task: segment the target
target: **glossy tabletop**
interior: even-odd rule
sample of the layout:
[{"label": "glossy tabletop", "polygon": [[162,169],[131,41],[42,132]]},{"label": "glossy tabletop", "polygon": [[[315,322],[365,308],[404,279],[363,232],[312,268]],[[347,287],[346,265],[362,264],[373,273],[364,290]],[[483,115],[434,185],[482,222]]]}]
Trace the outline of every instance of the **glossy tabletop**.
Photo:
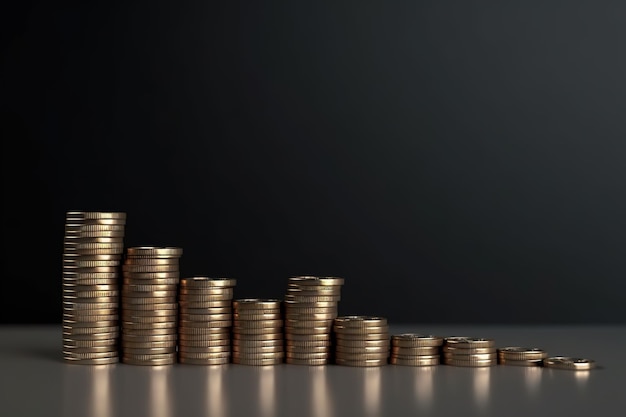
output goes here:
[{"label": "glossy tabletop", "polygon": [[67,364],[60,357],[61,326],[0,326],[0,411],[3,416],[157,417],[228,416],[313,416],[317,417],[362,416],[589,416],[621,415],[626,405],[626,326],[479,326],[391,325],[392,334],[409,331],[447,336],[495,337],[498,346],[516,345],[545,348],[551,355],[565,355],[596,359],[598,369],[582,372],[508,366],[475,369],[446,366],[420,367],[387,366],[379,368],[354,368],[331,365],[320,367],[285,365],[269,367],[255,367],[236,365],[212,366],[177,365],[154,367],[135,366],[122,364],[94,366]]}]

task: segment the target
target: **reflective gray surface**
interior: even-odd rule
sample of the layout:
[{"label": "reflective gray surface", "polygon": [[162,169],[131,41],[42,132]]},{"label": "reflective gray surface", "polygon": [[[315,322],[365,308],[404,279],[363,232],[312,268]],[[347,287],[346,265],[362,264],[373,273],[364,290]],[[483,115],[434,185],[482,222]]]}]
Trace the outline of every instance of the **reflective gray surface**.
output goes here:
[{"label": "reflective gray surface", "polygon": [[500,366],[483,370],[443,366],[419,368],[390,366],[370,369],[332,366],[310,368],[290,365],[271,367],[251,367],[232,365],[210,367],[178,365],[151,368],[119,364],[98,366],[73,365],[62,362],[60,352],[61,326],[27,327],[0,327],[0,407],[3,416],[74,416],[87,417],[130,416],[134,417],[249,416],[416,416],[442,415],[459,416],[486,415],[502,416],[583,415],[621,415],[626,403],[626,326],[595,327],[441,326],[416,325],[412,326],[392,326],[392,333],[411,331],[449,336],[456,335],[495,338],[498,346],[520,345],[546,348],[551,355],[581,356],[597,360],[600,368],[586,372]]}]

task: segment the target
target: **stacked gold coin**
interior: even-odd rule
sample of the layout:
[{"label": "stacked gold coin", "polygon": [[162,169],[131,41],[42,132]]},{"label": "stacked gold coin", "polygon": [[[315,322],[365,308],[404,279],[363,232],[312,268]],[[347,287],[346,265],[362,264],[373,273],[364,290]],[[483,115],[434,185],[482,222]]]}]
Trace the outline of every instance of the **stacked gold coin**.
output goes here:
[{"label": "stacked gold coin", "polygon": [[570,370],[577,371],[587,371],[593,369],[596,365],[595,361],[590,359],[570,357],[564,356],[554,356],[543,359],[543,366],[547,368],[560,369]]},{"label": "stacked gold coin", "polygon": [[512,346],[510,347],[505,347],[497,349],[498,359],[499,363],[503,365],[528,366],[542,366],[543,359],[547,358],[547,352],[538,348],[531,348]]},{"label": "stacked gold coin", "polygon": [[240,299],[233,302],[234,311],[233,344],[233,363],[245,365],[274,365],[282,363],[284,358],[283,334],[282,330],[283,324],[281,309],[281,301],[274,299]]},{"label": "stacked gold coin", "polygon": [[430,335],[424,335],[412,333],[406,333],[391,336],[391,354],[390,363],[395,365],[414,366],[427,366],[438,365],[440,362],[440,348],[443,343],[443,338],[438,336]]},{"label": "stacked gold coin", "polygon": [[179,363],[205,365],[216,365],[230,363],[231,351],[232,306],[233,290],[236,283],[236,279],[223,278],[194,277],[180,279],[179,302],[180,315],[179,326]]},{"label": "stacked gold coin", "polygon": [[339,365],[365,367],[386,365],[388,361],[390,348],[389,343],[389,333],[387,320],[381,317],[359,316],[343,316],[335,318],[333,328],[336,340],[335,363]]},{"label": "stacked gold coin", "polygon": [[337,305],[340,299],[341,287],[345,281],[341,278],[329,277],[298,276],[289,278],[287,293],[285,300],[286,363],[302,365],[324,365],[330,363],[332,359],[332,324],[338,313]]},{"label": "stacked gold coin", "polygon": [[127,364],[142,365],[163,365],[176,363],[178,295],[177,294],[179,279],[179,259],[182,254],[182,248],[166,247],[130,247],[127,252],[123,267],[122,304],[122,361]]},{"label": "stacked gold coin", "polygon": [[108,364],[118,362],[118,305],[119,295],[118,291],[119,267],[122,252],[126,214],[117,212],[87,212],[71,211],[66,213],[63,260],[63,357],[69,362],[83,364]]},{"label": "stacked gold coin", "polygon": [[497,365],[497,357],[494,339],[489,339],[466,337],[445,337],[443,347],[443,363],[447,365],[471,367],[482,367]]}]

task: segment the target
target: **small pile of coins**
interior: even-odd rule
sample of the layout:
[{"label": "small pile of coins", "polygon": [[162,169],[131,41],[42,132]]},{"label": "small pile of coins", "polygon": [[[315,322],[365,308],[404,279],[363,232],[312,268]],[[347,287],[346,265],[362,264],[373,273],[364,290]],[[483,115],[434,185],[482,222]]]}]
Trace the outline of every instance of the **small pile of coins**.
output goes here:
[{"label": "small pile of coins", "polygon": [[233,302],[234,313],[233,340],[233,363],[244,365],[276,365],[282,363],[284,358],[283,331],[283,323],[281,311],[281,301],[276,299],[240,299]]},{"label": "small pile of coins", "polygon": [[453,336],[444,338],[443,351],[443,363],[447,365],[470,367],[483,367],[497,365],[497,357],[494,339],[489,339]]},{"label": "small pile of coins", "polygon": [[340,299],[341,288],[344,282],[343,278],[331,277],[298,276],[289,278],[287,292],[285,299],[285,313],[286,363],[300,365],[324,365],[330,363],[332,359],[332,342],[331,338],[333,321],[337,316],[338,312],[337,306]]},{"label": "small pile of coins", "polygon": [[381,317],[359,316],[343,316],[335,318],[333,328],[335,334],[336,344],[335,363],[339,365],[365,367],[386,365],[388,361],[390,348],[388,323],[386,319]]},{"label": "small pile of coins", "polygon": [[560,369],[579,371],[587,371],[591,369],[595,368],[596,364],[594,360],[582,358],[569,357],[563,356],[554,356],[543,359],[543,366],[547,368]]},{"label": "small pile of coins", "polygon": [[127,249],[127,255],[123,266],[122,307],[122,362],[135,365],[164,365],[176,363],[177,327],[177,295],[179,279],[179,259],[182,254],[182,249],[173,247],[132,247]]},{"label": "small pile of coins", "polygon": [[108,364],[118,362],[118,339],[119,335],[118,320],[119,291],[118,287],[119,271],[125,228],[126,214],[117,212],[91,212],[71,211],[66,213],[63,259],[62,297],[63,303],[63,356],[66,361],[81,364]]},{"label": "small pile of coins", "polygon": [[390,363],[395,365],[414,366],[431,366],[440,364],[440,348],[443,343],[443,338],[438,336],[430,335],[424,335],[413,333],[406,333],[391,336],[391,352]]},{"label": "small pile of coins", "polygon": [[218,365],[230,363],[231,351],[232,304],[233,293],[236,283],[236,279],[223,278],[193,277],[181,279],[179,299],[180,309],[179,334],[179,362],[184,364],[207,365]]},{"label": "small pile of coins", "polygon": [[541,366],[543,362],[543,359],[547,358],[547,352],[538,348],[531,348],[513,346],[509,347],[505,347],[497,349],[498,358],[498,362],[503,365],[528,366]]}]

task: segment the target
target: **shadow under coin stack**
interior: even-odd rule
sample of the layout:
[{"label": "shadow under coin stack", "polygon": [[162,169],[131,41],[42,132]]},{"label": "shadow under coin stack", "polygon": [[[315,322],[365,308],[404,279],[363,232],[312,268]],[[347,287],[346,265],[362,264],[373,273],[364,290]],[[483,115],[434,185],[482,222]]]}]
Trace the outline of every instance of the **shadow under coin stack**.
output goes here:
[{"label": "shadow under coin stack", "polygon": [[440,364],[440,349],[443,343],[443,338],[432,335],[424,335],[412,333],[406,333],[391,336],[391,352],[390,363],[395,365],[412,366],[433,366]]},{"label": "shadow under coin stack", "polygon": [[178,299],[177,294],[179,279],[179,259],[182,254],[182,248],[166,247],[132,247],[127,249],[127,254],[123,267],[124,280],[122,287],[122,332],[121,336],[122,348],[122,362],[135,365],[164,365],[176,363]]},{"label": "shadow under coin stack", "polygon": [[514,347],[505,347],[497,349],[498,358],[498,362],[502,365],[525,366],[542,366],[543,361],[548,355],[546,351],[538,348]]},{"label": "shadow under coin stack", "polygon": [[179,306],[180,311],[179,332],[179,362],[184,364],[207,365],[214,365],[229,364],[231,356],[231,346],[232,308],[233,288],[236,284],[236,280],[227,278],[194,277],[181,279],[180,283]]},{"label": "shadow under coin stack", "polygon": [[337,317],[341,288],[344,283],[343,278],[331,277],[298,276],[289,278],[285,306],[286,363],[298,365],[325,365],[332,362],[332,330],[333,320]]},{"label": "shadow under coin stack", "polygon": [[380,366],[387,365],[389,357],[390,346],[388,325],[386,319],[381,317],[359,316],[343,316],[335,318],[333,329],[335,333],[336,345],[335,361],[337,365],[364,367]]},{"label": "shadow under coin stack", "polygon": [[66,361],[81,364],[107,364],[119,362],[118,349],[119,328],[118,323],[118,304],[119,300],[118,285],[120,259],[123,252],[123,242],[126,214],[111,212],[66,212],[63,260],[63,356]]},{"label": "shadow under coin stack", "polygon": [[444,339],[443,352],[443,363],[447,365],[470,367],[484,367],[497,365],[497,356],[495,346],[495,341],[491,339],[464,337],[447,337]]},{"label": "shadow under coin stack", "polygon": [[241,299],[233,301],[234,313],[233,342],[233,363],[245,365],[276,365],[282,363],[284,358],[283,333],[283,322],[281,312],[281,301],[274,299]]}]

